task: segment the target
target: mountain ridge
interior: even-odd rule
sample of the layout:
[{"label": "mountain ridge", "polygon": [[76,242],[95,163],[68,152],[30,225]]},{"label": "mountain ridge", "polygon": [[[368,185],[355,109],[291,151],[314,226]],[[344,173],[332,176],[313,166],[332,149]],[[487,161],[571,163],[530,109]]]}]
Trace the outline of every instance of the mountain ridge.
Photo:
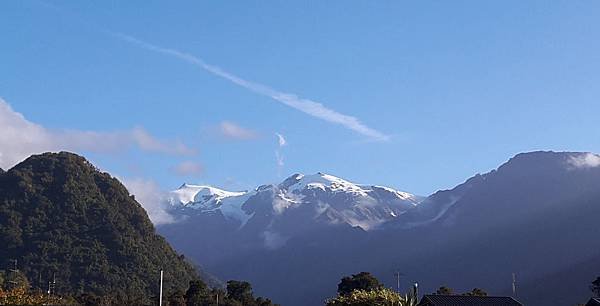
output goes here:
[{"label": "mountain ridge", "polygon": [[[226,218],[235,219],[241,223],[240,227],[244,226],[251,217],[251,210],[257,207],[252,207],[246,204],[251,198],[265,192],[273,192],[272,208],[274,213],[280,215],[286,210],[302,205],[305,199],[311,197],[317,198],[325,193],[331,196],[344,196],[349,198],[341,201],[351,207],[344,207],[340,205],[334,208],[320,208],[325,210],[330,209],[331,223],[346,223],[368,230],[390,218],[394,218],[410,208],[419,204],[421,197],[409,193],[378,185],[355,184],[335,176],[319,172],[311,175],[306,175],[298,173],[292,175],[277,184],[260,185],[251,191],[245,191],[233,192],[207,185],[196,185],[185,183],[178,189],[170,192],[168,199],[171,208],[180,212],[188,208],[193,208],[201,212],[221,212]],[[350,214],[356,215],[363,213],[373,215],[374,213],[370,208],[378,205],[387,206],[381,211],[377,212],[378,216],[368,221],[369,216],[363,214],[362,219],[344,216]],[[391,216],[387,218],[383,215],[387,213]]]},{"label": "mountain ridge", "polygon": [[[262,240],[252,238],[272,223],[265,216],[270,210],[256,211],[256,218],[248,222],[245,230],[232,229],[221,236],[226,242],[212,244],[211,240],[202,235],[195,235],[195,239],[225,253],[234,253],[238,256],[224,256],[216,260],[206,259],[212,272],[229,277],[241,277],[252,281],[257,291],[275,297],[286,305],[301,305],[298,301],[303,300],[305,305],[316,305],[324,298],[333,294],[334,285],[328,290],[326,285],[334,283],[343,275],[360,271],[371,271],[390,286],[396,286],[391,273],[401,268],[407,280],[418,281],[424,292],[432,292],[441,285],[448,285],[463,292],[476,286],[485,288],[490,293],[505,294],[510,285],[512,271],[516,273],[524,284],[555,275],[594,256],[600,247],[594,233],[597,223],[594,216],[600,215],[600,170],[599,155],[587,152],[563,152],[537,151],[518,154],[489,172],[472,176],[452,189],[438,191],[422,201],[412,209],[378,226],[376,230],[365,231],[353,226],[325,226],[321,223],[310,223],[310,230],[293,232],[292,236],[277,237],[278,230],[271,234],[270,239],[280,243],[276,247],[266,248]],[[277,188],[261,187],[269,192],[253,199],[248,207],[270,207],[260,201],[271,201]],[[206,233],[219,227],[216,216],[206,216],[184,226],[207,222]],[[310,213],[296,219],[288,219],[287,227],[295,228],[312,215]],[[520,296],[529,305],[537,305],[535,297],[522,292]],[[301,285],[301,290],[291,290],[282,285],[290,281]],[[581,296],[569,296],[554,300],[581,302]],[[322,188],[316,187],[307,191],[322,195]],[[175,231],[165,235],[170,239],[178,239]],[[197,254],[198,250],[191,247],[184,253]],[[187,242],[180,241],[174,244],[180,247]],[[320,197],[325,202],[335,197]],[[588,276],[581,275],[573,278],[582,279]],[[281,224],[275,230],[287,228]],[[325,219],[332,214],[322,214]],[[311,278],[316,273],[319,279]],[[569,284],[571,289],[578,284]],[[556,251],[547,253],[548,248]]]}]

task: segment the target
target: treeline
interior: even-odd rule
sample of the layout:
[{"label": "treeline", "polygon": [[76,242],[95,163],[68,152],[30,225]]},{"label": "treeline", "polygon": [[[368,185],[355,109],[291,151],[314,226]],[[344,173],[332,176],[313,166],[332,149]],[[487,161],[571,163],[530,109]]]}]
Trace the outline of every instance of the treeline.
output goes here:
[{"label": "treeline", "polygon": [[[155,295],[143,297],[127,297],[117,294],[98,295],[93,293],[69,294],[59,294],[52,292],[53,284],[49,283],[47,291],[40,288],[32,288],[28,279],[20,272],[14,270],[10,271],[0,271],[0,305],[97,305],[101,306],[118,305],[157,305],[159,297]],[[194,280],[189,282],[187,290],[176,290],[171,292],[167,291],[163,300],[163,306],[210,306],[214,305],[225,306],[276,306],[269,298],[255,297],[250,282],[229,280],[225,288],[209,288],[202,280]]]},{"label": "treeline", "polygon": [[336,297],[325,301],[326,306],[355,306],[378,305],[413,306],[418,305],[418,293],[415,288],[410,292],[406,294],[401,294],[385,287],[380,281],[368,272],[363,272],[342,278],[338,286]]},{"label": "treeline", "polygon": [[[418,304],[418,294],[416,285],[410,293],[403,294],[384,287],[380,281],[368,272],[362,272],[349,276],[343,277],[338,285],[337,296],[325,302],[326,306],[351,306],[382,305],[413,306]],[[462,295],[481,296],[487,296],[487,294],[483,289],[476,288],[471,291],[462,294]],[[453,295],[454,293],[452,289],[442,286],[433,294],[446,295]]]},{"label": "treeline", "polygon": [[[337,296],[325,301],[325,306],[359,306],[378,305],[382,306],[386,305],[407,306],[414,306],[418,304],[418,294],[416,284],[411,292],[405,294],[401,294],[390,289],[384,287],[381,282],[368,272],[363,272],[349,276],[343,277],[338,285]],[[431,295],[452,295],[475,296],[488,296],[487,292],[480,288],[475,288],[470,291],[462,293],[456,293],[452,288],[445,286],[441,286]],[[591,282],[589,288],[594,297],[600,297],[600,276]],[[578,306],[582,306],[585,304],[578,304]]]}]

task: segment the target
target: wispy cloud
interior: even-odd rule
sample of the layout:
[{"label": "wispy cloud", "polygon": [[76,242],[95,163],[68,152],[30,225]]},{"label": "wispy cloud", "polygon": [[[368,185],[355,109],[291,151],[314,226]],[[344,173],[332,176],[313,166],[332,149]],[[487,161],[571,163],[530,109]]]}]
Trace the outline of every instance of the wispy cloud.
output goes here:
[{"label": "wispy cloud", "polygon": [[175,222],[175,218],[169,213],[169,208],[167,198],[167,193],[161,190],[161,189],[157,183],[151,180],[140,178],[127,179],[123,178],[118,179],[125,185],[128,190],[143,207],[146,211],[151,221],[156,225],[167,224]]},{"label": "wispy cloud", "polygon": [[361,122],[358,118],[338,112],[325,106],[321,103],[308,99],[302,98],[294,94],[282,92],[265,85],[246,80],[242,78],[224,70],[219,67],[209,64],[200,58],[190,54],[173,49],[157,46],[128,35],[118,33],[113,35],[120,39],[145,49],[174,57],[199,67],[212,74],[227,80],[232,83],[258,94],[269,97],[272,99],[317,118],[340,125],[355,132],[374,140],[383,141],[388,141],[390,136],[368,126]]},{"label": "wispy cloud", "polygon": [[185,161],[178,164],[172,168],[172,171],[176,174],[180,176],[200,175],[203,171],[203,169],[202,165],[196,162],[190,161]]},{"label": "wispy cloud", "polygon": [[53,130],[32,122],[28,120],[20,113],[13,110],[9,104],[0,97],[0,167],[9,168],[31,155],[48,151],[58,151],[62,150],[75,151],[87,151],[101,153],[109,153],[121,151],[129,148],[136,147],[142,150],[166,154],[181,155],[190,155],[196,152],[179,141],[164,141],[156,138],[139,126],[130,130],[110,132],[104,132],[73,130]]},{"label": "wispy cloud", "polygon": [[276,163],[278,171],[278,176],[281,176],[282,169],[284,165],[284,158],[281,151],[283,147],[287,145],[287,141],[283,135],[279,133],[274,133],[277,137],[278,142],[278,146],[275,151]]},{"label": "wispy cloud", "polygon": [[584,153],[582,154],[578,154],[577,156],[573,156],[569,157],[568,161],[569,165],[573,168],[581,169],[582,168],[591,168],[600,167],[600,155],[598,155],[591,153]]},{"label": "wispy cloud", "polygon": [[288,143],[287,142],[285,138],[282,134],[276,133],[274,134],[278,137],[278,141],[279,147],[283,147],[284,146]]},{"label": "wispy cloud", "polygon": [[134,140],[135,144],[142,150],[150,151],[168,154],[183,155],[194,155],[197,151],[188,147],[180,141],[172,141],[166,142],[158,139],[148,133],[147,131],[140,127],[137,127],[128,132],[125,133],[126,138],[129,137]]},{"label": "wispy cloud", "polygon": [[219,124],[219,132],[223,137],[231,139],[240,140],[250,140],[258,138],[258,133],[250,129],[242,127],[234,122],[224,121]]}]

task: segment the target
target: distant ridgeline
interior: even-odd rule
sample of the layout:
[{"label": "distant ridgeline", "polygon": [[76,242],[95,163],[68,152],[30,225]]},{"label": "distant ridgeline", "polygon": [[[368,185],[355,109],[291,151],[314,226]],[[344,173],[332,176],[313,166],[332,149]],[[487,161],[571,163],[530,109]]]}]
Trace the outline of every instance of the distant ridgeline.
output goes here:
[{"label": "distant ridgeline", "polygon": [[56,278],[55,289],[57,293],[73,295],[84,294],[107,295],[120,297],[124,300],[145,300],[157,295],[159,270],[164,269],[164,286],[166,293],[187,289],[190,281],[198,278],[194,267],[175,252],[165,240],[157,234],[145,211],[118,180],[98,170],[84,158],[70,153],[61,152],[57,154],[49,153],[33,156],[7,171],[0,170],[0,270],[12,269],[13,259],[18,261],[17,268],[28,278],[31,287],[47,289],[49,280]]}]

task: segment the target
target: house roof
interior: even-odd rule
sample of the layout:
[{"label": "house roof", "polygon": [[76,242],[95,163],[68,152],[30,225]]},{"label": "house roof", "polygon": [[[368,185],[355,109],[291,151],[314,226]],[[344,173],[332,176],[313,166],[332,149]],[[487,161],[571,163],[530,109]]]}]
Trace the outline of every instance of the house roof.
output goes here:
[{"label": "house roof", "polygon": [[591,298],[586,304],[586,306],[600,306],[600,298]]},{"label": "house roof", "polygon": [[511,297],[487,296],[473,296],[451,295],[425,295],[421,300],[419,305],[428,306],[522,306],[522,304]]}]

